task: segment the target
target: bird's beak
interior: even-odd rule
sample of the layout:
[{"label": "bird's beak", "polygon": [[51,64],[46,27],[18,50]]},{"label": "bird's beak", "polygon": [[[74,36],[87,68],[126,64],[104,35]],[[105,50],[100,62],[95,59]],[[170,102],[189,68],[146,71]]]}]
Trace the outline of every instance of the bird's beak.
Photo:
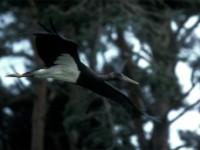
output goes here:
[{"label": "bird's beak", "polygon": [[139,85],[139,83],[131,79],[126,76],[123,76],[122,79],[123,80],[130,83],[134,84]]}]

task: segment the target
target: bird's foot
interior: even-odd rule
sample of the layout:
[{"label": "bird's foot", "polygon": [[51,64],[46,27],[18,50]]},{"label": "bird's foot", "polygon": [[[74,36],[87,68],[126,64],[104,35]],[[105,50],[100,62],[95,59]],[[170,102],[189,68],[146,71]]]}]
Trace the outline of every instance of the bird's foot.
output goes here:
[{"label": "bird's foot", "polygon": [[21,78],[23,76],[21,74],[17,73],[13,74],[10,74],[5,77],[14,77]]}]

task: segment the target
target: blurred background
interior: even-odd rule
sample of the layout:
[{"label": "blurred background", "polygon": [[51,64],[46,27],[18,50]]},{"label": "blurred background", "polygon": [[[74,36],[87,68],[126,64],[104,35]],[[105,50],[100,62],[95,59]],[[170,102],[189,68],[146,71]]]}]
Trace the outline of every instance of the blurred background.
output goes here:
[{"label": "blurred background", "polygon": [[[200,149],[200,121],[199,117],[200,105],[200,7],[200,0],[184,0],[70,0],[1,0],[0,7],[0,124],[0,150],[101,150],[195,150]],[[86,89],[73,85],[53,80],[23,79],[6,78],[4,75],[17,72],[22,73],[40,68],[43,64],[36,53],[33,32],[45,32],[38,24],[39,21],[49,27],[49,17],[52,18],[58,33],[75,41],[79,44],[79,56],[85,64],[100,74],[105,74],[113,71],[122,72],[140,83],[140,85],[136,86],[121,82],[110,82],[119,89],[138,105],[142,101],[148,114],[160,117],[160,123],[140,118],[132,120],[129,114],[120,106]]]}]

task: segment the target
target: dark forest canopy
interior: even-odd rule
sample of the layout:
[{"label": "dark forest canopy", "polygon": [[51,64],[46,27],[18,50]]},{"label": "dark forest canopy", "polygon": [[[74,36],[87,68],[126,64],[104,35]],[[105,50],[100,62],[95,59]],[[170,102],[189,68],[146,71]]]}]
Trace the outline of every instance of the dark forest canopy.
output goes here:
[{"label": "dark forest canopy", "polygon": [[[55,26],[59,33],[65,37],[69,37],[78,43],[80,55],[84,57],[91,68],[97,72],[102,74],[114,71],[120,71],[139,82],[141,86],[134,86],[121,82],[112,82],[113,85],[117,87],[126,94],[137,105],[143,105],[146,110],[150,115],[161,117],[161,122],[159,123],[141,119],[136,120],[132,120],[128,113],[120,106],[109,102],[103,98],[85,89],[72,85],[56,81],[29,79],[29,86],[25,85],[22,80],[16,80],[15,84],[7,87],[3,84],[6,80],[1,77],[0,92],[0,149],[8,150],[21,149],[44,150],[57,149],[79,149],[83,150],[96,149],[143,149],[162,150],[187,148],[200,149],[200,141],[199,128],[194,131],[181,130],[177,131],[183,144],[173,146],[169,138],[171,126],[175,123],[187,113],[191,111],[199,112],[199,107],[200,97],[187,97],[194,89],[199,87],[200,75],[199,77],[200,59],[199,48],[200,36],[194,32],[199,27],[200,17],[200,0],[195,0],[191,1],[185,0],[95,0],[31,0],[27,1],[21,0],[2,0],[0,6],[0,61],[6,58],[11,62],[16,58],[20,58],[26,61],[25,67],[27,71],[33,70],[43,65],[35,50],[34,38],[31,33],[43,31],[38,25],[38,21],[48,24],[49,17],[53,18]],[[177,64],[181,62],[191,67],[191,86],[188,90],[184,90],[176,73]],[[29,49],[24,45],[19,52],[13,51],[13,44],[25,40],[31,43]],[[118,55],[108,61],[105,55],[114,48]],[[193,17],[197,18],[191,26],[187,27],[184,25]],[[143,126],[147,124],[152,124],[151,132],[147,133]],[[3,19],[6,13],[14,18],[10,23],[6,24],[8,18]],[[103,63],[101,69],[97,69],[99,62],[98,58],[101,54]],[[183,113],[177,113],[169,119],[169,113],[178,110]],[[8,68],[14,72],[17,68],[16,64]],[[183,75],[190,74],[182,67]],[[143,60],[147,65],[142,67],[139,65]],[[185,123],[192,123],[193,115],[190,120],[185,120]],[[136,43],[132,43],[135,39],[139,42],[139,48]],[[1,67],[0,73],[6,70]],[[130,140],[136,138],[138,140]]]}]

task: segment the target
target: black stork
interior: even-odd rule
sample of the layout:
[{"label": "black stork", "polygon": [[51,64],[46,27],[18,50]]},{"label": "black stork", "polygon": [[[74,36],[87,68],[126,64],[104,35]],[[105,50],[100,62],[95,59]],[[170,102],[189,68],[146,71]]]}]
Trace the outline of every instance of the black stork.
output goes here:
[{"label": "black stork", "polygon": [[96,93],[107,98],[112,100],[121,105],[130,113],[133,118],[146,117],[152,119],[152,117],[150,117],[142,110],[137,107],[129,98],[107,82],[108,81],[112,80],[116,81],[120,80],[128,82],[134,84],[139,84],[135,81],[120,73],[113,72],[105,75],[99,75],[97,74],[81,62],[78,55],[78,45],[74,42],[68,39],[62,37],[58,35],[52,22],[50,20],[50,23],[52,30],[50,30],[40,23],[40,24],[48,33],[34,33],[35,37],[36,35],[35,41],[36,49],[38,53],[40,58],[45,62],[46,68],[45,69],[41,69],[34,71],[21,74],[16,73],[7,75],[7,77],[15,77],[19,78],[24,77],[49,78],[51,78],[72,83],[87,88]]}]

